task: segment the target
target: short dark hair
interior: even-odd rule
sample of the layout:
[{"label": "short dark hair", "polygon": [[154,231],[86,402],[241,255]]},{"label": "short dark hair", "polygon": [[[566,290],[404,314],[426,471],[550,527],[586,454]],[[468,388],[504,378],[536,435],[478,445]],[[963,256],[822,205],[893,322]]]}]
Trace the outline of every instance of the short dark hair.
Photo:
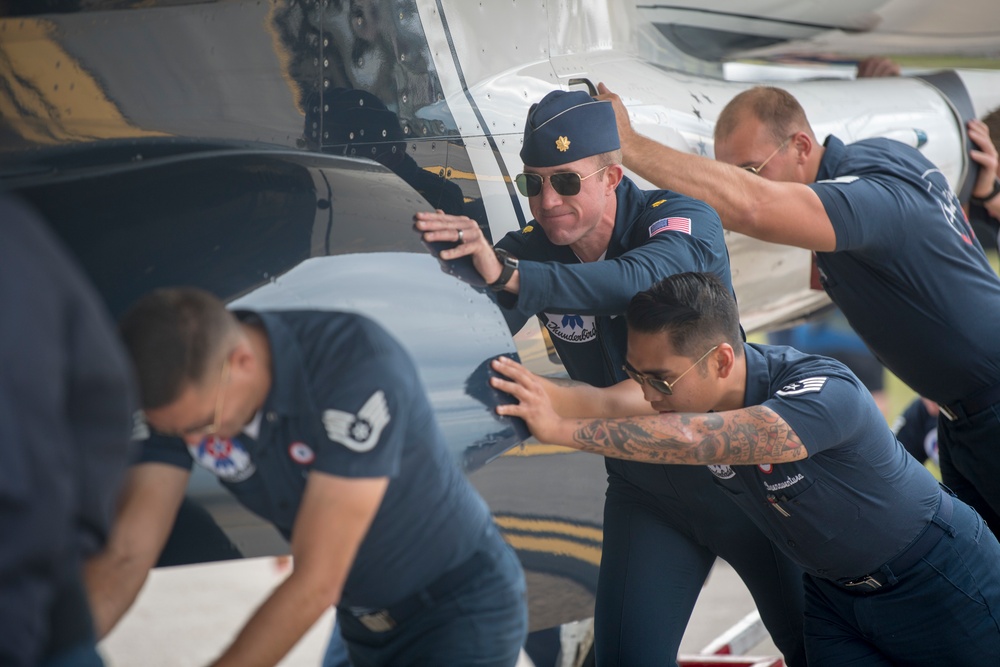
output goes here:
[{"label": "short dark hair", "polygon": [[597,163],[601,166],[610,166],[622,164],[623,160],[623,154],[620,148],[612,151],[607,152],[596,155]]},{"label": "short dark hair", "polygon": [[754,118],[763,123],[775,143],[781,143],[794,133],[802,131],[815,138],[814,133],[809,123],[804,110],[796,98],[786,90],[770,86],[757,86],[744,91],[732,98],[720,113],[715,125],[714,136],[717,142],[729,138],[741,124],[748,113]]},{"label": "short dark hair", "polygon": [[120,320],[119,330],[134,364],[138,379],[142,407],[147,410],[162,407],[175,401],[188,386],[200,384],[206,377],[209,364],[218,357],[231,334],[238,329],[238,322],[218,298],[206,291],[194,288],[171,288],[153,291],[136,302]]},{"label": "short dark hair", "polygon": [[627,322],[630,330],[643,333],[667,333],[677,354],[692,358],[700,356],[713,346],[723,342],[730,343],[738,356],[742,353],[742,338],[740,330],[738,308],[733,294],[715,274],[687,272],[673,275],[654,284],[650,289],[637,293],[631,300],[626,312]]}]

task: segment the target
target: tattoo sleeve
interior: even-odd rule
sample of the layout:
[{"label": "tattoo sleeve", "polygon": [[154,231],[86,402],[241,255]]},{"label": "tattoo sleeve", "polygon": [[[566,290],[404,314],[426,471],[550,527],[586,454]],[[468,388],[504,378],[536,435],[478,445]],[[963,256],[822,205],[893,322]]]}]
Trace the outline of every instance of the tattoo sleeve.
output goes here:
[{"label": "tattoo sleeve", "polygon": [[725,464],[736,465],[790,462],[808,457],[808,453],[801,441],[788,424],[775,411],[763,406],[750,407],[721,413],[695,414],[670,414],[622,419],[580,421],[573,435],[574,447],[613,458],[665,464]]}]

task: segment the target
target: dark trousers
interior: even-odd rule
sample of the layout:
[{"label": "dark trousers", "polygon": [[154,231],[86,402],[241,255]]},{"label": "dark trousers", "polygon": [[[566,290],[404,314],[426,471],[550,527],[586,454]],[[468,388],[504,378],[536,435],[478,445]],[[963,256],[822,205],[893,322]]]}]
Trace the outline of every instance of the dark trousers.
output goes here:
[{"label": "dark trousers", "polygon": [[802,570],[774,547],[770,541],[717,486],[704,466],[656,465],[608,460],[609,482],[605,507],[603,551],[598,586],[595,619],[595,649],[598,666],[675,665],[679,645],[697,598],[717,555],[731,564],[747,585],[767,628],[789,667],[805,666],[802,626],[803,597]]},{"label": "dark trousers", "polygon": [[955,502],[955,508],[946,533],[931,551],[906,572],[893,573],[899,582],[890,587],[866,594],[848,591],[832,582],[807,575],[805,584],[806,602],[805,632],[809,667],[889,666],[896,665],[939,667],[943,665],[970,667],[995,667],[1000,661],[1000,544],[978,514],[965,503]]},{"label": "dark trousers", "polygon": [[1000,530],[1000,405],[995,405],[970,416],[951,421],[942,414],[938,419],[938,438],[940,467],[943,481],[961,499],[973,507],[994,530]]},{"label": "dark trousers", "polygon": [[92,617],[85,589],[79,573],[74,572],[57,589],[50,613],[50,635],[45,657],[38,667],[103,667],[104,663],[97,650]]},{"label": "dark trousers", "polygon": [[104,663],[101,657],[97,651],[93,641],[69,648],[47,658],[41,663],[40,667],[104,667]]},{"label": "dark trousers", "polygon": [[514,667],[527,634],[527,614],[525,581],[520,563],[512,548],[505,544],[497,531],[492,529],[486,549],[493,555],[492,566],[480,572],[446,597],[433,602],[420,612],[388,632],[378,633],[369,630],[350,614],[337,612],[339,626],[348,650],[353,667],[408,666],[442,667]]}]

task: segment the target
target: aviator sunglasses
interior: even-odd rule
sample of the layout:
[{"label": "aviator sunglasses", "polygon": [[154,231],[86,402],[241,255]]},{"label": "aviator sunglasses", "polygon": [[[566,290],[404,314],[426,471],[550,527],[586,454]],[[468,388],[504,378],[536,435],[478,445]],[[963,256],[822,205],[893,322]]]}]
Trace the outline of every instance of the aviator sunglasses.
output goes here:
[{"label": "aviator sunglasses", "polygon": [[[606,165],[586,176],[582,176],[575,172],[558,172],[547,177],[553,189],[558,194],[564,196],[572,196],[580,193],[582,181],[606,169],[609,165]],[[520,193],[526,197],[533,197],[540,194],[542,185],[546,177],[535,173],[518,173],[515,178],[515,182]]]},{"label": "aviator sunglasses", "polygon": [[743,169],[759,176],[761,172],[772,159],[786,147],[794,136],[795,135],[791,135],[783,141],[763,162],[756,166],[744,166]]},{"label": "aviator sunglasses", "polygon": [[622,367],[629,377],[640,385],[640,386],[647,382],[651,388],[663,394],[668,396],[673,394],[673,388],[684,376],[698,365],[720,346],[716,344],[704,354],[686,370],[679,375],[672,383],[665,380],[643,374],[631,367],[627,362]]}]

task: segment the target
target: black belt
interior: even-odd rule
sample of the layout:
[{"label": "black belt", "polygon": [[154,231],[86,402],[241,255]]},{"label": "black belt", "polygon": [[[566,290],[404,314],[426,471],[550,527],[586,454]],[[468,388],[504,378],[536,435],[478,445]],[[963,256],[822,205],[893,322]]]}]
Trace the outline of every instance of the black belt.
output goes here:
[{"label": "black belt", "polygon": [[861,593],[871,593],[890,585],[885,570],[889,571],[895,576],[902,574],[912,567],[932,549],[948,531],[937,522],[939,521],[947,523],[951,518],[953,511],[952,496],[942,491],[940,504],[936,513],[920,536],[901,554],[873,573],[851,580],[839,580],[835,583],[854,592]]},{"label": "black belt", "polygon": [[950,421],[954,421],[970,417],[982,411],[1000,401],[1000,383],[978,391],[967,398],[945,405],[939,405],[941,413]]},{"label": "black belt", "polygon": [[338,607],[338,611],[347,613],[355,618],[370,631],[379,633],[391,630],[418,612],[457,589],[474,574],[488,567],[493,560],[487,552],[478,551],[459,565],[441,575],[426,587],[383,609],[372,609],[344,606]]}]

